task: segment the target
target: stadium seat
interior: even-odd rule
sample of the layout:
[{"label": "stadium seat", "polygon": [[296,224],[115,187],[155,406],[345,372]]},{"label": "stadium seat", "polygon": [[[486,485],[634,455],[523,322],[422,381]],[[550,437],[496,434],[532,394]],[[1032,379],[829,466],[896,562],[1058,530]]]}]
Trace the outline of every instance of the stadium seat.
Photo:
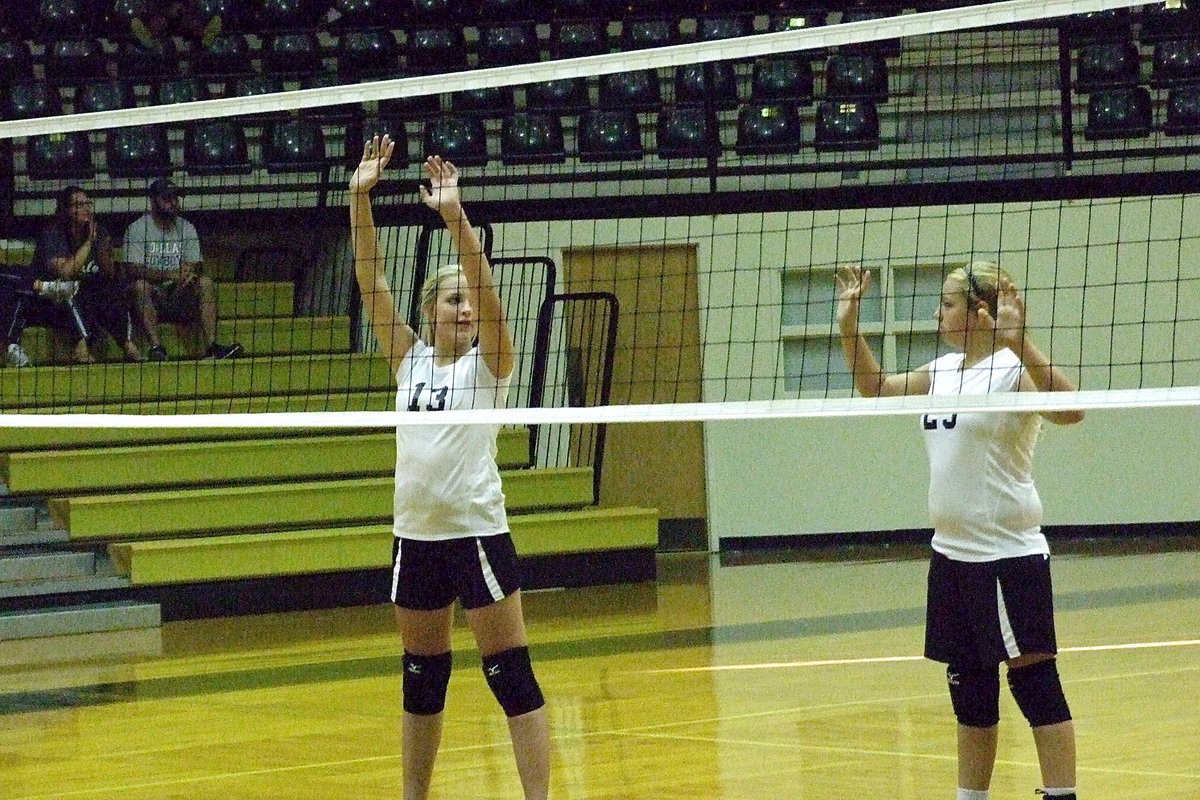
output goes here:
[{"label": "stadium seat", "polygon": [[679,20],[675,17],[663,17],[646,19],[628,19],[623,22],[621,39],[623,50],[633,50],[660,47],[679,43]]},{"label": "stadium seat", "polygon": [[161,51],[144,48],[138,41],[131,39],[118,40],[115,60],[120,75],[130,79],[139,78],[151,81],[179,74],[182,61],[173,39],[165,39],[160,42]]},{"label": "stadium seat", "polygon": [[567,20],[605,21],[614,18],[625,10],[612,0],[549,0],[549,5],[553,6],[553,11],[549,16],[554,19]]},{"label": "stadium seat", "polygon": [[1136,86],[1141,82],[1140,73],[1140,54],[1137,46],[1130,40],[1115,40],[1089,44],[1079,49],[1076,61],[1076,78],[1073,87],[1080,92],[1087,92]]},{"label": "stadium seat", "polygon": [[501,86],[472,89],[451,93],[451,110],[457,113],[472,114],[484,116],[500,116],[512,112],[515,108],[514,94],[511,86]]},{"label": "stadium seat", "polygon": [[245,131],[242,126],[226,119],[196,121],[185,128],[184,141],[184,166],[188,173],[195,175],[237,174],[249,174],[252,170]]},{"label": "stadium seat", "polygon": [[504,164],[509,165],[564,163],[566,159],[562,121],[556,114],[533,112],[521,112],[506,117],[503,123],[501,137],[501,156]]},{"label": "stadium seat", "polygon": [[105,132],[107,173],[113,178],[146,178],[164,175],[171,170],[169,146],[166,127],[161,125],[144,125],[111,129]]},{"label": "stadium seat", "polygon": [[811,62],[801,54],[783,54],[763,57],[755,60],[752,70],[750,89],[750,101],[755,102],[770,102],[783,101],[807,104],[813,99],[814,79]]},{"label": "stadium seat", "polygon": [[1157,88],[1169,88],[1200,84],[1200,37],[1166,40],[1155,45],[1152,60],[1151,86]]},{"label": "stadium seat", "polygon": [[126,82],[118,79],[102,79],[85,82],[76,88],[74,96],[74,112],[79,113],[106,111],[135,107],[134,88]]},{"label": "stadium seat", "polygon": [[106,68],[109,58],[98,40],[85,37],[57,39],[46,46],[45,76],[47,80],[60,85],[69,85],[84,79],[102,77],[106,76]]},{"label": "stadium seat", "polygon": [[198,101],[206,98],[206,92],[198,79],[190,76],[177,76],[160,80],[154,92],[155,102],[161,105]]},{"label": "stadium seat", "polygon": [[720,154],[720,147],[712,115],[701,106],[684,106],[682,107],[665,107],[659,112],[656,130],[657,141],[656,153],[662,159],[698,158],[706,158]]},{"label": "stadium seat", "polygon": [[378,25],[381,13],[387,0],[334,0],[331,7],[336,19],[332,22],[332,27],[347,30],[353,30]]},{"label": "stadium seat", "polygon": [[440,155],[461,167],[468,166],[485,166],[489,160],[485,127],[481,118],[457,114],[444,114],[427,120],[424,125],[422,141],[423,148],[422,158],[432,155]]},{"label": "stadium seat", "polygon": [[582,111],[590,107],[591,103],[586,78],[579,77],[551,80],[525,85],[525,100],[527,109],[568,112]]},{"label": "stadium seat", "polygon": [[399,47],[395,36],[390,29],[383,28],[344,30],[339,37],[336,54],[338,74],[353,79],[393,77],[399,70]]},{"label": "stadium seat", "polygon": [[406,65],[409,72],[418,73],[441,73],[467,69],[467,54],[462,29],[457,27],[431,26],[408,29],[405,51]]},{"label": "stadium seat", "polygon": [[91,146],[87,131],[66,132],[31,137],[27,140],[26,159],[28,177],[34,180],[85,180],[94,177],[95,169],[92,161]]},{"label": "stadium seat", "polygon": [[289,118],[270,122],[264,127],[262,144],[263,160],[270,173],[302,172],[317,172],[328,166],[324,132],[320,123],[307,118]]},{"label": "stadium seat", "polygon": [[704,16],[697,20],[697,38],[703,41],[709,41],[746,36],[753,33],[752,18],[740,13],[736,15]]},{"label": "stadium seat", "polygon": [[192,61],[192,72],[201,75],[231,75],[251,72],[253,65],[254,53],[245,35],[235,31],[223,31],[212,40],[207,47],[198,48]]},{"label": "stadium seat", "polygon": [[1148,89],[1139,87],[1093,92],[1089,97],[1086,126],[1084,132],[1085,138],[1092,140],[1139,138],[1150,134],[1152,127],[1152,101]]},{"label": "stadium seat", "polygon": [[481,27],[477,51],[478,63],[480,67],[493,67],[536,62],[540,60],[541,55],[540,44],[535,26],[531,23],[514,23],[512,24],[489,24]]},{"label": "stadium seat", "polygon": [[606,23],[601,20],[560,20],[551,27],[550,48],[551,57],[555,59],[571,58],[601,54],[609,51],[609,43]]},{"label": "stadium seat", "polygon": [[578,157],[581,162],[640,160],[645,156],[641,140],[640,125],[636,112],[629,110],[602,109],[585,111],[580,117],[578,131]]},{"label": "stadium seat", "polygon": [[739,104],[737,77],[732,62],[722,61],[676,66],[674,77],[674,94],[676,103],[706,106],[710,104],[713,108],[724,110],[737,108]]},{"label": "stadium seat", "polygon": [[51,36],[70,36],[81,35],[88,31],[96,17],[95,11],[97,5],[87,0],[39,0],[39,2],[30,4],[35,29]]},{"label": "stadium seat", "polygon": [[317,0],[256,0],[253,4],[255,11],[253,24],[256,31],[261,33],[284,30],[309,30],[316,26],[327,9],[328,4]]},{"label": "stadium seat", "polygon": [[453,18],[458,4],[453,0],[409,0],[409,16],[413,21],[421,24],[428,23],[443,23]]},{"label": "stadium seat", "polygon": [[34,60],[28,43],[21,39],[0,39],[0,75],[4,76],[2,82],[6,84],[14,80],[30,80],[34,78]]},{"label": "stadium seat", "polygon": [[262,62],[265,71],[278,77],[292,77],[305,76],[318,70],[321,65],[322,56],[315,35],[307,31],[287,31],[274,34],[265,41],[262,53]]},{"label": "stadium seat", "polygon": [[800,152],[802,145],[802,131],[799,113],[793,104],[772,104],[752,103],[742,107],[738,115],[735,149],[739,155],[793,154]]},{"label": "stadium seat", "polygon": [[819,152],[859,150],[876,150],[880,144],[880,135],[878,113],[874,103],[868,100],[850,101],[825,100],[820,103],[817,110],[815,148]]},{"label": "stadium seat", "polygon": [[883,57],[874,53],[838,53],[829,57],[827,62],[825,95],[827,99],[840,100],[872,100],[876,102],[886,101],[888,97],[888,73]]},{"label": "stadium seat", "polygon": [[654,69],[644,69],[610,74],[601,76],[599,86],[599,105],[604,108],[640,110],[646,111],[657,110],[661,104],[661,89],[658,72]]},{"label": "stadium seat", "polygon": [[64,110],[58,88],[40,80],[20,80],[9,84],[5,93],[3,115],[5,119],[24,119],[62,114]]},{"label": "stadium seat", "polygon": [[1183,135],[1191,135],[1200,133],[1200,85],[1193,85],[1177,88],[1171,90],[1168,97],[1166,118],[1163,129],[1165,134],[1170,136]]},{"label": "stadium seat", "polygon": [[[845,10],[842,15],[841,22],[849,23],[881,19],[897,16],[901,13],[902,8],[894,5],[872,3],[859,5]],[[889,38],[876,40],[850,46],[846,49],[869,53],[874,53],[884,57],[898,57],[901,53],[902,47],[900,38]]]}]

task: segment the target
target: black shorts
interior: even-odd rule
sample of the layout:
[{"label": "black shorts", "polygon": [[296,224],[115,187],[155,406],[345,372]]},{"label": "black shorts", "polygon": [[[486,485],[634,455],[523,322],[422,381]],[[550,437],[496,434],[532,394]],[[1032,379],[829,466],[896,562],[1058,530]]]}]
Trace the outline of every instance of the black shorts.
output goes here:
[{"label": "black shorts", "polygon": [[926,623],[925,656],[932,660],[962,667],[987,668],[1024,654],[1057,652],[1049,558],[1041,554],[983,562],[955,561],[935,551],[929,569]]},{"label": "black shorts", "polygon": [[176,281],[168,281],[151,287],[151,298],[161,321],[179,324],[186,324],[194,322],[199,319],[200,307],[199,278],[194,278],[184,285]]},{"label": "black shorts", "polygon": [[516,551],[509,533],[497,535],[430,541],[394,537],[391,601],[401,607],[414,610],[432,610],[447,607],[457,598],[465,609],[479,608],[503,599],[520,588],[520,582]]}]

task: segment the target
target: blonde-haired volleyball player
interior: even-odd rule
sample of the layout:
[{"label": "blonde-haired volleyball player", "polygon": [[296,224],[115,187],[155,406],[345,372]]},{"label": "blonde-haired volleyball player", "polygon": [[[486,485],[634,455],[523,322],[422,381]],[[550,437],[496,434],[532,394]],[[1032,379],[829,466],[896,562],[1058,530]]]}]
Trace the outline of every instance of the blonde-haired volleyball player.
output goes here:
[{"label": "blonde-haired volleyball player", "polygon": [[[458,599],[481,652],[485,677],[506,716],[526,800],[545,800],[548,789],[550,746],[545,703],[530,662],[522,610],[516,554],[509,533],[496,458],[497,424],[398,426],[394,512],[394,559],[392,595],[403,645],[403,797],[408,800],[426,799],[442,731],[443,711],[451,665],[452,604]],[[430,188],[420,187],[421,200],[442,217],[462,264],[437,270],[422,290],[420,337],[398,314],[379,252],[369,193],[393,155],[394,143],[385,135],[368,141],[348,189],[356,277],[371,326],[398,382],[397,410],[419,413],[504,406],[514,363],[514,349],[483,247],[461,205],[456,166],[434,155],[423,164]]]},{"label": "blonde-haired volleyball player", "polygon": [[[925,656],[947,665],[949,691],[958,724],[958,800],[986,800],[996,755],[999,714],[999,663],[1005,662],[1010,691],[1032,728],[1045,794],[1063,800],[1076,800],[1075,742],[1072,718],[1058,675],[1048,543],[1041,530],[1042,508],[1030,471],[1041,418],[1057,424],[1074,424],[1084,417],[1082,411],[974,412],[923,416],[922,425],[930,466],[928,505],[934,531],[928,585]],[[1026,331],[1024,303],[1011,277],[991,262],[974,262],[951,272],[943,283],[937,316],[940,339],[954,351],[906,374],[885,375],[858,328],[859,308],[872,274],[856,266],[841,267],[837,276],[837,315],[843,352],[862,396],[1074,391],[1077,386],[1038,349]]]}]

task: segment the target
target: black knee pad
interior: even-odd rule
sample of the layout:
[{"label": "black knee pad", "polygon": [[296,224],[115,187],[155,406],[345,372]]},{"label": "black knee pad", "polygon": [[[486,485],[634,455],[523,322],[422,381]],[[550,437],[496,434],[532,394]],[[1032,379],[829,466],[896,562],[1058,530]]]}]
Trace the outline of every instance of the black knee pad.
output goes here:
[{"label": "black knee pad", "polygon": [[972,727],[985,728],[997,725],[999,721],[999,665],[991,668],[965,668],[952,665],[947,668],[947,681],[954,710],[956,717],[961,724]]},{"label": "black knee pad", "polygon": [[527,646],[506,650],[483,658],[483,671],[489,687],[502,707],[507,717],[515,717],[535,710],[544,706],[544,699],[533,672]]},{"label": "black knee pad", "polygon": [[431,656],[415,655],[406,651],[403,655],[403,676],[402,681],[403,707],[406,712],[418,715],[433,715],[441,713],[444,708],[451,668],[451,653],[447,652]]},{"label": "black knee pad", "polygon": [[1008,670],[1007,679],[1011,692],[1019,708],[1033,728],[1069,721],[1072,717],[1062,687],[1055,659],[1051,658],[1030,665]]}]

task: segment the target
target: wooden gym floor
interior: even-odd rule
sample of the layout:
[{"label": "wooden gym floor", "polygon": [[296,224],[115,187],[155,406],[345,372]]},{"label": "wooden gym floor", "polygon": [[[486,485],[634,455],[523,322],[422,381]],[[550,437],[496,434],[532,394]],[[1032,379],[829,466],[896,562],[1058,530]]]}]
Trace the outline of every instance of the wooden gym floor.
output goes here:
[{"label": "wooden gym floor", "polygon": [[[658,583],[529,593],[526,604],[535,661],[550,707],[554,736],[553,797],[566,799],[821,800],[953,798],[954,727],[940,667],[920,659],[925,558],[921,548],[897,547],[852,550],[661,556]],[[6,800],[121,798],[125,800],[311,800],[399,798],[399,675],[390,608],[385,606],[166,624],[161,630],[0,643],[0,796]],[[1124,540],[1056,544],[1055,571],[1062,672],[1078,729],[1080,797],[1086,800],[1196,800],[1200,795],[1200,544],[1193,540]],[[520,797],[502,716],[487,692],[469,635],[459,627],[444,743],[432,796],[440,799]],[[992,800],[1031,798],[1039,780],[1029,731],[1006,693]]]}]

